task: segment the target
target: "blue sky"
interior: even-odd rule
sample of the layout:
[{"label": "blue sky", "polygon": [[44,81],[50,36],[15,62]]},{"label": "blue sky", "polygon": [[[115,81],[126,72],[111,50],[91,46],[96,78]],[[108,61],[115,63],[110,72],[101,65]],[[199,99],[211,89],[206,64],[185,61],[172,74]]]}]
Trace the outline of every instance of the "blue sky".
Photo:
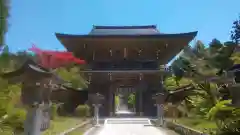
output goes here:
[{"label": "blue sky", "polygon": [[239,7],[240,3],[240,0],[11,0],[11,7],[9,23],[10,23],[9,30],[6,37],[6,43],[10,46],[10,50],[13,51],[23,50],[29,48],[33,42],[38,46],[44,49],[52,49],[63,50],[64,48],[55,37],[54,33],[57,32],[72,34],[87,34],[91,29],[92,25],[149,25],[156,24],[161,32],[168,33],[177,33],[195,31],[199,31],[197,38],[205,43],[209,42],[214,38],[224,41],[229,40],[232,23],[237,18],[240,11]]}]

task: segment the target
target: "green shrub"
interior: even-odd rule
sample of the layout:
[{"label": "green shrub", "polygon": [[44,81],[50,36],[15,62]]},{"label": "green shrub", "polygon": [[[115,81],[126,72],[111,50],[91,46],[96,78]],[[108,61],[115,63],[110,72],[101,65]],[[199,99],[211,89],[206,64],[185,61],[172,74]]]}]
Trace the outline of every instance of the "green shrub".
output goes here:
[{"label": "green shrub", "polygon": [[119,105],[119,96],[117,95],[115,95],[115,104],[116,106]]},{"label": "green shrub", "polygon": [[135,103],[135,99],[136,101],[135,96],[135,94],[130,94],[128,98],[128,104],[131,104],[133,106]]},{"label": "green shrub", "polygon": [[228,106],[231,102],[231,100],[224,100],[219,102],[209,111],[208,115],[208,119],[209,118],[216,121],[217,124],[219,129],[218,134],[221,135],[228,135],[240,134],[240,109]]},{"label": "green shrub", "polygon": [[239,119],[237,120],[231,120],[227,122],[225,120],[224,124],[225,125],[221,127],[218,132],[220,132],[217,134],[222,135],[239,135],[240,133],[240,121]]},{"label": "green shrub", "polygon": [[80,105],[76,108],[75,113],[76,116],[85,117],[90,116],[90,111],[88,110],[90,110],[88,106],[86,105]]},{"label": "green shrub", "polygon": [[23,131],[24,129],[24,122],[26,117],[26,113],[25,110],[21,109],[14,109],[14,111],[9,113],[7,118],[2,122],[2,124],[10,127],[15,131]]},{"label": "green shrub", "polygon": [[56,104],[52,104],[51,108],[50,109],[51,113],[50,111],[51,116],[51,120],[54,120],[57,115],[58,115],[57,112],[57,105]]},{"label": "green shrub", "polygon": [[0,134],[3,135],[13,135],[14,134],[14,130],[11,126],[4,124],[0,124]]}]

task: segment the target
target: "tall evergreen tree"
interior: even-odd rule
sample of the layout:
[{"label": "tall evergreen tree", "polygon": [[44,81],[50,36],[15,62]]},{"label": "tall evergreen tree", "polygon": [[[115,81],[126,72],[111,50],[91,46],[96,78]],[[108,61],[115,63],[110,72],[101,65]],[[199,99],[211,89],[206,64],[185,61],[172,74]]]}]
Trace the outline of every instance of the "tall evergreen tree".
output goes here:
[{"label": "tall evergreen tree", "polygon": [[240,15],[239,18],[235,21],[233,23],[233,27],[232,25],[233,30],[231,32],[231,38],[234,42],[238,44],[240,41]]},{"label": "tall evergreen tree", "polygon": [[7,19],[9,15],[9,0],[0,0],[0,45],[1,47],[4,43],[4,35],[7,31],[8,24]]}]

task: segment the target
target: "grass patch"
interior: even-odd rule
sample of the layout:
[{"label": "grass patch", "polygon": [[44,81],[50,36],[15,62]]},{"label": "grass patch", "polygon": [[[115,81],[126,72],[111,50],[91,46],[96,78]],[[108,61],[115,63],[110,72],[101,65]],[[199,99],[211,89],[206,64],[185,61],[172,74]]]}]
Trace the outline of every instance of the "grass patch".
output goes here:
[{"label": "grass patch", "polygon": [[86,130],[92,127],[92,125],[91,124],[87,124],[87,125],[80,128],[78,128],[75,130],[67,134],[68,135],[83,135]]},{"label": "grass patch", "polygon": [[51,121],[51,127],[42,134],[45,135],[52,135],[57,134],[63,132],[68,129],[73,127],[79,124],[80,124],[86,120],[87,119],[75,117],[56,117],[55,120]]}]

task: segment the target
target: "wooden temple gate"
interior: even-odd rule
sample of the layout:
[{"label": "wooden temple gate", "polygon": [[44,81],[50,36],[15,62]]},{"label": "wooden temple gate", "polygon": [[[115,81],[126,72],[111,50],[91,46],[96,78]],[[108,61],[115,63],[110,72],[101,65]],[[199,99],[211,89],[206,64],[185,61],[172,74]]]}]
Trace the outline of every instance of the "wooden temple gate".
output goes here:
[{"label": "wooden temple gate", "polygon": [[80,71],[88,78],[89,84],[88,89],[90,93],[100,93],[105,97],[99,112],[101,116],[114,116],[115,108],[114,98],[118,88],[130,86],[136,90],[136,115],[141,116],[156,116],[156,106],[154,106],[155,102],[152,98],[152,95],[159,92],[163,92],[163,90],[161,82],[164,75],[168,72],[160,67],[160,65],[165,65],[191,41],[196,36],[197,32],[184,33],[178,34],[161,34],[153,24],[149,26],[94,26],[90,33],[86,35],[70,35],[57,33],[56,36],[61,43],[65,46],[68,51],[73,52],[76,57],[86,60],[87,64],[85,70]]}]

